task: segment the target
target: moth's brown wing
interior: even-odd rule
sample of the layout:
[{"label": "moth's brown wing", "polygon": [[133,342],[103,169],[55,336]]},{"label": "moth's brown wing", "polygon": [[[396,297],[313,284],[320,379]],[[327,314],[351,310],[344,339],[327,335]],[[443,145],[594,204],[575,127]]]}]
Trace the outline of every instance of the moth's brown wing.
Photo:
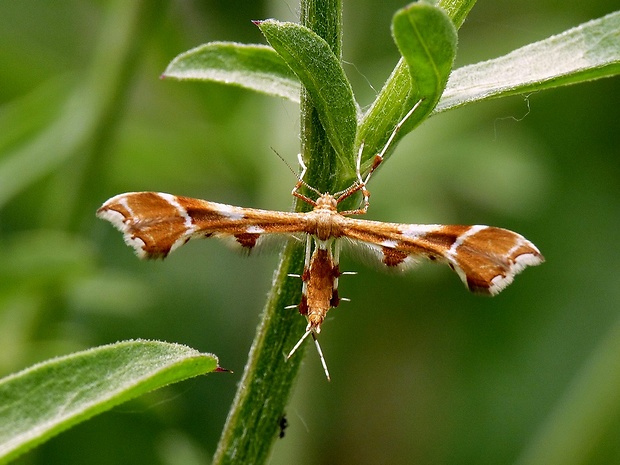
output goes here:
[{"label": "moth's brown wing", "polygon": [[171,252],[193,238],[217,237],[232,245],[249,251],[258,246],[269,235],[289,235],[304,231],[303,214],[243,208],[197,199],[153,192],[137,192],[117,195],[105,202],[97,212],[97,216],[110,222],[123,233],[125,242],[132,247],[140,258],[164,258]]},{"label": "moth's brown wing", "polygon": [[341,232],[343,236],[354,242],[359,243],[386,267],[404,270],[416,264],[422,259],[447,262],[458,275],[470,291],[482,294],[496,295],[513,281],[515,275],[521,272],[524,268],[541,264],[544,258],[534,244],[515,232],[500,228],[478,225],[471,226],[449,225],[426,225],[387,223],[349,218],[342,222]]}]

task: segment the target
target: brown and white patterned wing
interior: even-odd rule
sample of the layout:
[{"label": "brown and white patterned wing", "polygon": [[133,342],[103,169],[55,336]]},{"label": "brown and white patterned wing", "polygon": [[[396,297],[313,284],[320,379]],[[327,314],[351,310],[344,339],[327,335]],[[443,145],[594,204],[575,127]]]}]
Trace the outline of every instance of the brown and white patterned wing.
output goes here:
[{"label": "brown and white patterned wing", "polygon": [[496,295],[511,283],[516,275],[528,266],[537,266],[545,260],[535,245],[517,233],[505,229],[480,225],[470,226],[448,225],[424,225],[387,223],[347,218],[342,227],[343,236],[362,243],[388,268],[406,269],[417,263],[423,258],[446,262],[459,276],[470,291],[482,294]]},{"label": "brown and white patterned wing", "polygon": [[136,192],[117,195],[105,202],[97,212],[97,216],[110,222],[123,233],[125,242],[132,247],[140,258],[163,258],[183,244],[193,238],[217,237],[226,241],[229,245],[238,246],[245,250],[251,250],[261,242],[266,234],[289,234],[303,231],[304,225],[303,217],[295,213],[277,212],[239,207],[169,194],[152,192]]}]

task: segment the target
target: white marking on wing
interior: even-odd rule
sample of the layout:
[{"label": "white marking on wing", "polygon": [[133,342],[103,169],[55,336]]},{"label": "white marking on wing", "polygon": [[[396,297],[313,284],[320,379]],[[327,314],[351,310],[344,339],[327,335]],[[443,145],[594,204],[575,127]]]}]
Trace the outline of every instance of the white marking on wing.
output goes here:
[{"label": "white marking on wing", "polygon": [[415,239],[419,237],[442,228],[442,225],[434,224],[426,224],[422,225],[416,224],[407,224],[402,227],[400,232],[405,238]]},{"label": "white marking on wing", "polygon": [[384,261],[385,256],[384,247],[390,247],[384,243],[388,241],[385,241],[381,244],[372,243],[346,238],[341,242],[348,252],[355,258],[366,264],[382,271],[394,272],[401,272],[409,270],[420,264],[420,257],[409,253],[400,264],[387,266]]},{"label": "white marking on wing", "polygon": [[255,225],[247,227],[246,229],[246,233],[253,234],[261,234],[265,232],[264,228],[258,227],[260,226],[253,226]]},{"label": "white marking on wing", "polygon": [[529,253],[527,254],[521,254],[515,258],[514,273],[516,274],[520,272],[528,266],[535,266],[540,264],[544,261],[540,257],[534,254]]},{"label": "white marking on wing", "polygon": [[125,243],[129,246],[133,248],[137,256],[141,259],[147,258],[147,254],[144,249],[145,243],[141,238],[132,236],[132,235],[126,232],[123,235]]},{"label": "white marking on wing", "polygon": [[156,194],[162,198],[177,209],[178,214],[182,217],[184,221],[184,225],[186,228],[188,233],[193,233],[196,228],[193,221],[191,217],[187,212],[185,208],[177,201],[176,196],[170,195],[172,194],[161,193]]},{"label": "white marking on wing", "polygon": [[516,256],[514,260],[516,262],[511,266],[511,271],[515,270],[513,274],[517,274],[528,266],[535,266],[543,262],[539,255],[540,252],[535,245],[519,234],[517,243],[507,252],[507,256],[510,257],[520,248],[525,246],[533,249],[538,254],[530,253],[524,253]]},{"label": "white marking on wing", "polygon": [[514,273],[508,272],[506,276],[498,275],[494,277],[491,281],[491,285],[489,286],[488,290],[491,295],[496,295],[502,291],[505,288],[512,283],[515,275]]},{"label": "white marking on wing", "polygon": [[[509,268],[506,272],[506,276],[498,275],[491,280],[491,285],[489,288],[490,295],[496,295],[513,282],[515,276],[525,269],[528,266],[535,266],[541,264],[543,260],[537,255],[533,253],[523,253],[514,258],[514,262],[509,265]],[[505,256],[510,257],[515,251],[524,246],[532,247],[536,252],[540,253],[536,247],[529,241],[522,236],[518,236],[518,240],[514,246],[509,251]]]},{"label": "white marking on wing", "polygon": [[[485,229],[489,226],[481,225],[476,225],[470,227],[467,231],[459,236],[449,249],[445,252],[445,256],[448,260],[454,270],[465,285],[468,286],[468,282],[467,275],[460,266],[457,259],[457,250],[468,238]],[[490,293],[491,289],[489,289]]]},{"label": "white marking on wing", "polygon": [[158,193],[156,194],[166,201],[176,209],[178,213],[183,219],[186,230],[172,245],[169,252],[172,252],[186,243],[188,239],[193,235],[197,228],[191,217],[183,206],[177,201],[176,196],[165,193]]},{"label": "white marking on wing", "polygon": [[100,218],[109,221],[116,228],[122,232],[126,233],[128,229],[128,225],[125,223],[125,219],[124,215],[119,212],[115,210],[106,209],[104,210],[100,210],[97,215]]},{"label": "white marking on wing", "polygon": [[483,230],[488,228],[488,226],[482,225],[476,225],[470,227],[467,231],[459,236],[446,253],[446,254],[452,261],[454,263],[456,262],[456,258],[457,250],[468,238],[474,235]]},{"label": "white marking on wing", "polygon": [[118,201],[129,213],[129,214],[131,217],[135,217],[135,213],[134,212],[128,204],[127,199],[128,201],[128,196],[124,195],[126,196],[121,196]]},{"label": "white marking on wing", "polygon": [[402,272],[406,271],[414,267],[419,265],[421,260],[417,256],[411,255],[407,255],[403,260],[403,261],[394,267],[397,271]]},{"label": "white marking on wing", "polygon": [[211,204],[216,211],[222,215],[232,220],[242,220],[245,216],[241,208],[225,204],[216,203],[212,202]]},{"label": "white marking on wing", "polygon": [[451,258],[450,259],[450,263],[452,266],[452,268],[457,274],[461,280],[465,285],[466,286],[468,286],[467,276],[466,274],[461,268],[456,261]]}]

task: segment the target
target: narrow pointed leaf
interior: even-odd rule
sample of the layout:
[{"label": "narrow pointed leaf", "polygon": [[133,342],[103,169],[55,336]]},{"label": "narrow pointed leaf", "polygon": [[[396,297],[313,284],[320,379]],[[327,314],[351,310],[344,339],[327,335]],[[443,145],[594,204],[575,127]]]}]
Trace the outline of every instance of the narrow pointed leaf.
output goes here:
[{"label": "narrow pointed leaf", "polygon": [[603,17],[583,24],[562,33],[523,47],[499,58],[459,68],[452,73],[443,96],[435,111],[440,112],[477,101],[535,91],[617,75],[620,71],[620,12],[615,12]]},{"label": "narrow pointed leaf", "polygon": [[457,33],[450,19],[442,9],[429,5],[416,3],[398,11],[393,18],[393,35],[399,49],[408,67],[412,79],[410,103],[414,103],[421,98],[424,99],[416,115],[411,118],[411,123],[423,119],[434,107],[439,100],[447,82],[456,55],[457,39]]},{"label": "narrow pointed leaf", "polygon": [[154,341],[135,340],[108,345],[50,360],[0,380],[0,464],[4,464],[38,444],[76,424],[126,401],[157,388],[188,378],[216,370],[219,362],[215,356],[201,353],[185,346]]},{"label": "narrow pointed leaf", "polygon": [[295,75],[278,54],[270,47],[262,45],[249,45],[230,42],[211,42],[192,49],[179,55],[169,64],[162,77],[183,80],[197,80],[208,81],[237,86],[274,96],[283,97],[295,102],[299,102],[300,83]]},{"label": "narrow pointed leaf", "polygon": [[401,88],[392,89],[396,92],[382,94],[380,97],[393,101],[391,105],[382,104],[379,108],[391,108],[389,113],[375,113],[374,108],[379,106],[375,104],[362,123],[358,140],[365,143],[365,152],[364,159],[370,158],[381,149],[400,120],[419,100],[424,99],[397,136],[396,141],[411,130],[427,117],[438,102],[445,87],[456,54],[457,34],[452,21],[442,9],[428,4],[414,3],[398,11],[393,18],[393,35],[409,71],[409,79],[403,80]]},{"label": "narrow pointed leaf", "polygon": [[345,166],[352,167],[354,162],[353,149],[357,124],[357,106],[354,99],[352,89],[338,58],[332,51],[327,42],[308,28],[295,23],[268,20],[256,23],[268,41],[295,73],[309,94],[318,112],[320,120],[341,163]]}]

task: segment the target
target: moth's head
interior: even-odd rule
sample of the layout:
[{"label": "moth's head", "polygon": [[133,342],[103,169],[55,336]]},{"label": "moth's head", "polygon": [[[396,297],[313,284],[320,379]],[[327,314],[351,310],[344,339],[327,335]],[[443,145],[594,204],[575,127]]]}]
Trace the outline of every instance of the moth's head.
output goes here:
[{"label": "moth's head", "polygon": [[318,209],[336,211],[337,209],[337,201],[335,197],[329,193],[325,193],[320,195],[316,202],[315,209]]}]

